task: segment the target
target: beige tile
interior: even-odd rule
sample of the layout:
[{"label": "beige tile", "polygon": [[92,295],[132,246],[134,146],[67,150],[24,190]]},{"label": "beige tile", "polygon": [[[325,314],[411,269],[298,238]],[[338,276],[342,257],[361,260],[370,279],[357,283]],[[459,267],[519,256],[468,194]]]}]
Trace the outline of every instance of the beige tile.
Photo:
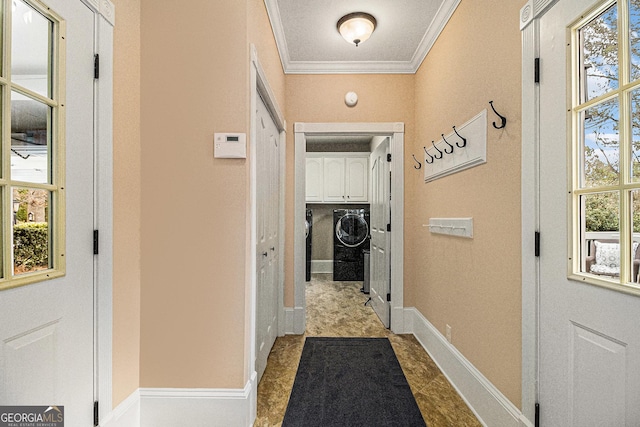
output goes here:
[{"label": "beige tile", "polygon": [[388,337],[393,347],[428,427],[475,427],[481,425],[413,335],[397,335],[392,333],[383,326],[369,304],[365,305],[368,296],[360,292],[362,282],[331,282],[331,274],[326,275],[314,275],[306,288],[307,310],[307,328],[305,336],[293,335],[278,338],[270,354],[265,372],[258,387],[258,397],[256,427],[267,427],[280,426],[283,420],[306,336],[367,337]]}]

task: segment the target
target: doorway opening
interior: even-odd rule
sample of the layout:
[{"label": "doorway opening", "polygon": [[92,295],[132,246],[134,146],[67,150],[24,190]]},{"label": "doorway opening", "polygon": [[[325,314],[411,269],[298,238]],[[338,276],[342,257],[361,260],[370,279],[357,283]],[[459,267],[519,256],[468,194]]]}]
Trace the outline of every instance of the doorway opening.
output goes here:
[{"label": "doorway opening", "polygon": [[[307,150],[317,153],[327,152],[327,148],[317,150],[323,144],[343,145],[341,149],[336,148],[330,162],[329,168],[334,168],[336,174],[345,178],[336,180],[336,187],[320,195],[310,195],[313,203],[313,196],[318,197],[317,205],[324,214],[331,212],[330,220],[325,218],[331,229],[330,240],[334,240],[335,223],[334,211],[359,209],[368,210],[372,207],[369,198],[374,182],[370,178],[372,162],[371,157],[377,143],[387,140],[389,157],[385,154],[385,160],[390,159],[390,173],[397,178],[390,181],[386,190],[391,196],[389,203],[391,212],[384,227],[385,231],[389,228],[394,231],[389,233],[389,249],[386,255],[391,254],[386,270],[389,278],[390,286],[383,298],[387,307],[391,330],[396,333],[404,332],[403,299],[403,273],[402,269],[403,249],[403,173],[404,123],[296,123],[294,127],[295,137],[295,202],[294,274],[295,288],[294,293],[295,305],[293,313],[293,333],[300,334],[305,332],[306,303],[305,292],[307,273],[307,188],[306,184]],[[347,162],[357,171],[360,166],[365,168],[367,178],[364,189],[358,179],[359,174],[353,173],[352,181],[356,183],[351,191],[344,192],[344,182],[348,181],[347,172]],[[314,267],[333,274],[334,259],[323,260]],[[335,151],[345,151],[345,145],[326,141],[351,141],[350,152],[346,152],[344,156],[335,155]],[[367,149],[357,148],[358,144],[365,144]],[[359,158],[364,156],[367,161],[364,165]],[[319,163],[312,163],[310,167],[318,167]],[[332,191],[342,188],[341,192]],[[322,157],[321,153],[313,155]],[[389,319],[385,325],[389,326]]]}]

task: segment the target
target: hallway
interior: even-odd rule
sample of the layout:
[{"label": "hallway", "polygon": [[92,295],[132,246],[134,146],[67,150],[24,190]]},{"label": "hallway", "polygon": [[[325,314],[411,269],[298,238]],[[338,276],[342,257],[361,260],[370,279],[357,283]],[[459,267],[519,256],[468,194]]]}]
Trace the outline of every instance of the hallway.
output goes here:
[{"label": "hallway", "polygon": [[281,425],[293,384],[305,337],[306,336],[345,337],[388,337],[396,354],[425,420],[429,427],[480,426],[478,421],[416,339],[411,335],[397,335],[385,329],[369,305],[363,305],[368,297],[360,292],[362,282],[331,282],[331,274],[315,274],[306,286],[307,322],[305,335],[290,335],[278,338],[269,356],[267,367],[263,377],[258,387],[258,401],[256,427],[268,427]]}]

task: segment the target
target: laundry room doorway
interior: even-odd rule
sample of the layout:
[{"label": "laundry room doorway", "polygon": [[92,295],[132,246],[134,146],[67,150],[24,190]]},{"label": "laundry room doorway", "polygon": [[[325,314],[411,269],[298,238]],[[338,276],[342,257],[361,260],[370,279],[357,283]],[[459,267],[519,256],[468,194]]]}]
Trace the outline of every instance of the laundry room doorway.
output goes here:
[{"label": "laundry room doorway", "polygon": [[[387,141],[389,157],[384,159],[388,163],[389,173],[400,178],[389,182],[387,190],[391,199],[389,203],[390,212],[386,219],[384,230],[391,229],[395,232],[388,234],[388,250],[384,251],[386,273],[381,273],[389,278],[389,286],[384,296],[386,307],[378,314],[385,325],[396,333],[404,333],[403,280],[403,221],[404,167],[403,163],[404,143],[404,123],[295,123],[294,128],[295,139],[294,264],[294,290],[293,333],[300,334],[305,332],[306,306],[305,290],[308,265],[306,261],[308,234],[305,226],[308,218],[307,203],[310,195],[319,208],[335,203],[340,205],[333,211],[349,210],[350,216],[342,215],[356,224],[354,210],[362,210],[361,217],[369,220],[372,184],[370,155],[374,150],[374,146],[365,153],[347,153],[343,156],[333,156],[339,159],[329,157],[329,163],[324,165],[324,159],[320,162],[307,162],[308,143],[324,138],[344,139],[368,136],[378,141]],[[346,190],[339,194],[332,188],[306,188],[307,167],[314,168],[333,168],[330,177],[339,176],[346,184]],[[363,166],[367,180],[363,183],[358,177],[362,176],[358,171]],[[337,225],[335,215],[332,210],[332,233]],[[367,273],[374,270],[369,265],[370,257],[367,252]],[[345,247],[339,250],[354,251],[346,245],[339,245],[339,240],[336,245]],[[358,158],[365,156],[366,161],[360,167]],[[327,261],[325,268],[332,268],[324,272],[333,272],[333,265],[329,266]],[[356,252],[363,253],[370,248],[362,247]],[[342,269],[340,274],[352,274]],[[358,266],[359,261],[352,264]]]}]

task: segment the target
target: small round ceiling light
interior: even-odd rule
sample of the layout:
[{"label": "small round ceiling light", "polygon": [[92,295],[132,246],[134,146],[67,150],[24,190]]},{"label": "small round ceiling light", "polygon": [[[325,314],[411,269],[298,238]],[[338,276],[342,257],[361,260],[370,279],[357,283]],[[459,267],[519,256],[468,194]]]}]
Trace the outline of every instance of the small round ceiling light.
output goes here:
[{"label": "small round ceiling light", "polygon": [[368,39],[376,28],[377,22],[373,16],[364,12],[355,12],[343,16],[337,23],[337,28],[339,32],[346,41],[354,44],[357,46]]}]

